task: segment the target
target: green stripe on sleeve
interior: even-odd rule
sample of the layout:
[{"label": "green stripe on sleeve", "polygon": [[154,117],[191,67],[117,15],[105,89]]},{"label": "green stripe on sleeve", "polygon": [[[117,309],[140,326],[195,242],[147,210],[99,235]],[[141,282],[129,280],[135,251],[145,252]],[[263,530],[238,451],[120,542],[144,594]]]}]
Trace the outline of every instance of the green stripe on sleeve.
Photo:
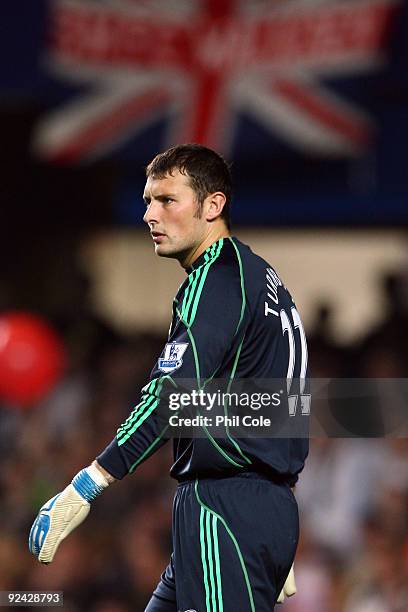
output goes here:
[{"label": "green stripe on sleeve", "polygon": [[145,411],[133,425],[131,429],[124,433],[123,437],[117,439],[118,446],[123,445],[132,435],[143,423],[150,415],[154,411],[158,404],[160,400],[156,399],[152,405],[151,405],[147,411]]},{"label": "green stripe on sleeve", "polygon": [[157,387],[156,392],[157,390],[157,396],[153,403],[142,413],[138,415],[140,416],[135,415],[136,422],[134,420],[130,429],[129,429],[118,437],[117,441],[119,446],[125,443],[131,436],[143,423],[147,419],[157,406],[160,401],[160,395],[161,389],[163,385],[164,379],[160,378],[161,379],[154,379],[159,381]]},{"label": "green stripe on sleeve", "polygon": [[145,399],[137,405],[123,425],[119,427],[117,431],[117,435],[121,436],[126,433],[126,432],[143,412],[150,406],[155,399],[154,396],[145,396]]},{"label": "green stripe on sleeve", "polygon": [[123,424],[118,428],[117,433],[118,435],[122,435],[125,431],[129,429],[134,422],[138,417],[152,402],[155,399],[153,395],[157,385],[159,379],[157,378],[151,381],[143,387],[142,391],[144,391],[142,401],[136,406]]}]

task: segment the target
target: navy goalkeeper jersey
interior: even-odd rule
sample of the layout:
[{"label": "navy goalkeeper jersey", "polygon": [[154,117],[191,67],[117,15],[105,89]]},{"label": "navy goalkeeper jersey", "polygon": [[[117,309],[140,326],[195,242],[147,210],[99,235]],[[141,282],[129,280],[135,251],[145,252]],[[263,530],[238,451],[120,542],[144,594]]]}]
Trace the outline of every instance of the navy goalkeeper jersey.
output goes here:
[{"label": "navy goalkeeper jersey", "polygon": [[[177,381],[197,380],[199,384],[210,379],[289,379],[307,380],[307,348],[302,323],[290,294],[272,267],[247,246],[234,237],[220,238],[200,256],[187,271],[187,278],[179,289],[173,303],[173,315],[167,342],[152,371],[149,382],[142,389],[141,400],[118,430],[115,438],[97,458],[101,466],[118,479],[131,472],[169,439],[169,429],[159,416],[168,397],[163,391],[169,378],[177,388]],[[230,435],[215,438],[204,428],[202,436],[189,438],[173,435],[174,461],[170,474],[179,481],[201,477],[217,477],[247,471],[261,472],[294,485],[303,466],[308,450],[308,437],[247,437],[235,439]],[[292,416],[305,419],[308,409],[298,409],[291,403]]]}]

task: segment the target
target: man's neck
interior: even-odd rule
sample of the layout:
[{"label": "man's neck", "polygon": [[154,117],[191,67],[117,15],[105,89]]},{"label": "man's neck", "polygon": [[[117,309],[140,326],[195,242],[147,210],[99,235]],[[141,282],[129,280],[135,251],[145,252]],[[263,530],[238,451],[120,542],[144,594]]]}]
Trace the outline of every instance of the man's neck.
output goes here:
[{"label": "man's neck", "polygon": [[227,228],[223,228],[216,232],[209,234],[204,241],[200,243],[197,247],[190,252],[184,260],[180,261],[180,263],[184,269],[190,268],[193,264],[209,247],[220,239],[229,237],[231,235],[229,230]]}]

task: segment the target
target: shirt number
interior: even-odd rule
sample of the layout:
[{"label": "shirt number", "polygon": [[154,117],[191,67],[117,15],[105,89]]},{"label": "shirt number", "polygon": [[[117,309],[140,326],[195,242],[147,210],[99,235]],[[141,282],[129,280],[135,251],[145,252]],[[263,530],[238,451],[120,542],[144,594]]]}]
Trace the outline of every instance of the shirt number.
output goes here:
[{"label": "shirt number", "polygon": [[[301,411],[302,415],[310,415],[311,395],[305,393],[306,377],[308,357],[306,338],[303,326],[298,312],[294,306],[291,310],[294,325],[293,327],[290,320],[284,309],[280,310],[280,317],[283,335],[287,335],[289,347],[289,357],[287,373],[287,388],[289,411],[289,416],[295,416],[299,399],[300,397]],[[293,385],[293,377],[295,366],[295,362],[300,358],[300,370],[299,381],[300,390],[299,394],[291,393]],[[295,332],[299,333],[300,341],[300,355],[296,353]]]}]

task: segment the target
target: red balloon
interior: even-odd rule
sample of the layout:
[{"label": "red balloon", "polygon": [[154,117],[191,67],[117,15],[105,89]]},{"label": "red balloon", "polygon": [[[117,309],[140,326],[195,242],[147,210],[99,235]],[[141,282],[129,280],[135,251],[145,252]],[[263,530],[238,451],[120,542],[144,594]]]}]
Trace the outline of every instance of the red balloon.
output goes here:
[{"label": "red balloon", "polygon": [[17,405],[28,406],[42,399],[54,386],[62,375],[65,363],[65,351],[61,340],[48,323],[39,317],[29,313],[19,312],[11,312],[0,315],[0,398]]}]

